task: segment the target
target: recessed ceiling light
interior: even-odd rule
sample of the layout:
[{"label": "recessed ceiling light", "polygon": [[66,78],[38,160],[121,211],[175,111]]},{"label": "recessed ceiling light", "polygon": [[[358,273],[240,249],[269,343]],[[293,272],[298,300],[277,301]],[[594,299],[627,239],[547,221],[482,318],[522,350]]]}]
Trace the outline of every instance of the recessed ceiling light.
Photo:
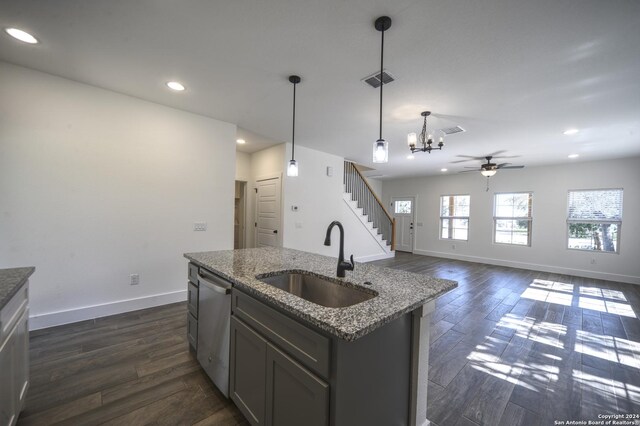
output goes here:
[{"label": "recessed ceiling light", "polygon": [[563,132],[564,135],[573,135],[578,133],[579,131],[580,130],[573,128],[575,129],[568,129]]},{"label": "recessed ceiling light", "polygon": [[38,41],[35,37],[28,33],[22,30],[15,28],[7,28],[6,27],[5,32],[16,39],[17,39],[23,42],[31,44],[36,44],[39,42]]},{"label": "recessed ceiling light", "polygon": [[448,169],[447,168],[443,168],[439,171],[444,172],[448,171]]},{"label": "recessed ceiling light", "polygon": [[407,159],[412,160],[415,158],[414,155],[409,155],[408,154]]},{"label": "recessed ceiling light", "polygon": [[236,143],[237,142],[239,144],[244,144],[247,142],[243,139],[237,139]]},{"label": "recessed ceiling light", "polygon": [[171,81],[166,83],[166,85],[171,89],[175,91],[183,91],[185,90],[185,86],[182,84],[176,81]]},{"label": "recessed ceiling light", "polygon": [[569,157],[567,158],[574,159],[579,157],[579,154],[571,154],[567,156]]}]

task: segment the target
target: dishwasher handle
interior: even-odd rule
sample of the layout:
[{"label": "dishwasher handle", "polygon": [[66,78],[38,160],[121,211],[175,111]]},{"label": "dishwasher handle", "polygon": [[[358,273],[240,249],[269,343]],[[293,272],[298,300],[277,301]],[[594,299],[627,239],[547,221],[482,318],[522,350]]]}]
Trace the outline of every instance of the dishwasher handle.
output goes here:
[{"label": "dishwasher handle", "polygon": [[208,288],[214,291],[225,295],[231,293],[231,284],[220,278],[214,277],[205,277],[198,273],[198,282],[204,285]]}]

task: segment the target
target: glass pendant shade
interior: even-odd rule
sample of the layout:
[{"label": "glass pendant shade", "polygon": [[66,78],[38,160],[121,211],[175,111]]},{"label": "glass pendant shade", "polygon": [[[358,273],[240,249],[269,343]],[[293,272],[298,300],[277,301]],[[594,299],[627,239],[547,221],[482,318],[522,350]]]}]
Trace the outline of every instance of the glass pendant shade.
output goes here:
[{"label": "glass pendant shade", "polygon": [[417,140],[417,134],[415,133],[409,133],[407,137],[407,141],[408,145],[410,148],[414,148],[416,146]]},{"label": "glass pendant shade", "polygon": [[388,142],[382,139],[380,139],[373,143],[373,163],[388,163]]},{"label": "glass pendant shade", "polygon": [[288,165],[287,172],[287,176],[291,177],[295,177],[298,176],[298,165],[296,160],[290,160]]},{"label": "glass pendant shade", "polygon": [[484,170],[481,170],[481,174],[486,177],[490,177],[496,174],[497,170],[486,169],[482,169]]}]

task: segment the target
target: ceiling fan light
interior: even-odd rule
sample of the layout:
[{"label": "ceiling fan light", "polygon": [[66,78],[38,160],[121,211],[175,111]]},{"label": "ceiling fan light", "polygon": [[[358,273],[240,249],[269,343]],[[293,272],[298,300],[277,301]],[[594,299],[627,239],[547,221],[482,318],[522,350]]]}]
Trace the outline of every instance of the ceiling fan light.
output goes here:
[{"label": "ceiling fan light", "polygon": [[373,163],[388,163],[388,142],[382,139],[380,139],[373,143]]},{"label": "ceiling fan light", "polygon": [[417,134],[413,132],[407,135],[407,142],[409,147],[411,148],[415,148],[417,141]]},{"label": "ceiling fan light", "polygon": [[490,177],[496,174],[497,171],[493,169],[483,169],[482,171],[481,169],[481,174],[486,177]]},{"label": "ceiling fan light", "polygon": [[298,165],[296,160],[290,160],[288,165],[287,172],[287,176],[292,177],[297,177],[298,175]]}]

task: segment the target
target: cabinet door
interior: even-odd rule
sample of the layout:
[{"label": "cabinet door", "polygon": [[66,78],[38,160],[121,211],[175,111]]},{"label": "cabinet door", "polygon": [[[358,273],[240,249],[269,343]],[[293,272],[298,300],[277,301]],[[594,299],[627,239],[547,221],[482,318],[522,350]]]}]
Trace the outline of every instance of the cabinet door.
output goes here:
[{"label": "cabinet door", "polygon": [[187,335],[190,347],[195,351],[197,349],[198,331],[198,321],[191,313],[187,313]]},{"label": "cabinet door", "polygon": [[15,327],[13,327],[5,338],[4,342],[0,342],[0,425],[14,425],[16,418],[16,409],[17,393],[14,378],[13,368],[15,363],[16,350]]},{"label": "cabinet door", "polygon": [[329,385],[323,381],[285,354],[268,343],[267,350],[267,380],[266,403],[266,426],[325,426],[329,424]]},{"label": "cabinet door", "polygon": [[231,320],[230,377],[230,396],[240,410],[252,425],[263,425],[265,418],[265,390],[267,341],[237,318],[232,315]]},{"label": "cabinet door", "polygon": [[197,320],[198,316],[198,295],[199,287],[189,281],[188,286],[188,296],[187,301],[188,310]]},{"label": "cabinet door", "polygon": [[25,311],[15,327],[14,365],[13,366],[15,397],[16,404],[15,409],[17,414],[23,409],[29,382],[29,346],[28,323],[28,311]]}]

